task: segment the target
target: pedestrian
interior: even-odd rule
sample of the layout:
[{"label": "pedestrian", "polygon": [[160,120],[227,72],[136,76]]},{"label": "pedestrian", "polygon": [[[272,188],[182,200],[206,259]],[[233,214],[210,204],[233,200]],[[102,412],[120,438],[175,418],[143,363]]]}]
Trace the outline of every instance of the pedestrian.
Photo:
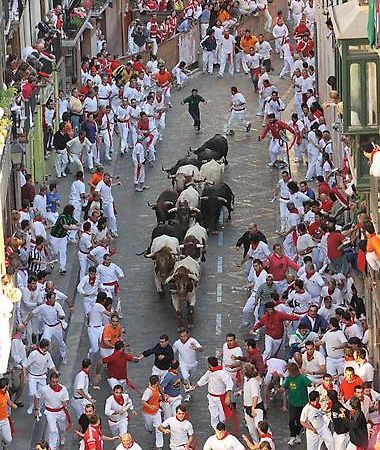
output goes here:
[{"label": "pedestrian", "polygon": [[[173,350],[174,354],[178,354],[179,365],[182,376],[186,383],[190,383],[191,376],[194,376],[198,366],[197,353],[203,352],[203,348],[200,344],[195,338],[190,336],[188,329],[184,328],[179,328],[178,333],[179,339],[173,343]],[[190,396],[188,392],[184,401],[189,401]]]},{"label": "pedestrian", "polygon": [[101,196],[103,213],[108,220],[108,224],[111,236],[114,238],[118,237],[116,216],[115,212],[114,199],[112,193],[112,188],[116,186],[121,186],[122,184],[120,180],[115,183],[113,183],[111,175],[108,173],[104,173],[103,178],[96,184],[95,191],[99,192]]},{"label": "pedestrian", "polygon": [[89,393],[89,376],[91,372],[91,359],[87,358],[82,361],[81,370],[77,374],[74,380],[73,389],[73,396],[71,399],[71,404],[75,411],[78,419],[85,413],[85,409],[88,404],[93,405],[95,404],[95,400]]},{"label": "pedestrian", "polygon": [[59,374],[55,372],[50,375],[48,384],[41,388],[38,395],[41,400],[45,405],[45,414],[48,425],[49,433],[48,443],[51,450],[56,450],[60,447],[63,447],[65,443],[64,434],[65,430],[70,428],[72,424],[70,415],[67,408],[69,400],[69,395],[66,387],[59,383]]},{"label": "pedestrian", "polygon": [[69,197],[69,201],[72,206],[74,206],[73,218],[78,222],[81,222],[82,208],[83,207],[87,197],[85,189],[84,179],[84,175],[83,171],[77,171],[75,177],[76,179],[71,185]]},{"label": "pedestrian", "polygon": [[204,445],[203,450],[224,450],[228,448],[230,450],[244,450],[245,447],[241,444],[237,438],[228,432],[226,430],[226,426],[222,421],[216,424],[215,430],[215,434],[209,437],[206,441]]},{"label": "pedestrian", "polygon": [[92,156],[92,144],[86,136],[86,130],[81,130],[78,136],[70,140],[66,143],[66,147],[68,151],[68,157],[70,161],[70,166],[72,162],[75,164],[78,171],[84,171],[84,169],[82,161],[85,160],[88,168],[90,171],[93,169]]},{"label": "pedestrian", "polygon": [[191,92],[191,95],[185,98],[180,104],[188,104],[188,110],[193,120],[193,126],[196,130],[197,134],[201,132],[201,122],[199,104],[202,103],[206,104],[207,102],[202,96],[198,94],[198,90],[194,88]]},{"label": "pedestrian", "polygon": [[233,381],[233,388],[231,398],[231,402],[234,407],[236,407],[237,399],[239,393],[242,386],[242,368],[241,359],[239,359],[243,357],[243,352],[236,339],[236,335],[233,333],[228,333],[226,336],[226,341],[223,345],[222,350],[222,364],[223,368],[231,377]]},{"label": "pedestrian", "polygon": [[225,69],[227,62],[228,64],[230,77],[234,74],[234,54],[235,38],[231,35],[227,29],[225,29],[221,38],[220,43],[220,66],[218,76],[218,78],[223,78]]},{"label": "pedestrian", "polygon": [[181,389],[182,384],[188,391],[190,388],[190,384],[183,377],[180,371],[179,364],[178,360],[173,360],[170,365],[169,371],[163,378],[160,384],[162,390],[164,395],[163,400],[161,403],[161,407],[163,411],[165,420],[171,417],[174,417],[176,413],[176,408],[181,404],[182,400]]},{"label": "pedestrian", "polygon": [[150,187],[145,185],[145,163],[146,163],[144,143],[145,139],[143,135],[139,135],[137,138],[137,142],[134,146],[132,154],[132,159],[134,167],[134,183],[136,192],[141,192],[145,189],[149,189]]},{"label": "pedestrian", "polygon": [[105,302],[107,298],[107,294],[103,292],[98,292],[95,304],[89,311],[88,316],[88,335],[90,346],[88,353],[88,357],[94,357],[97,352],[99,352],[99,345],[102,335],[104,327],[103,326],[103,317],[110,317],[112,313],[106,310],[105,306]]},{"label": "pedestrian", "polygon": [[304,375],[300,373],[299,368],[296,363],[292,362],[288,364],[288,377],[286,378],[282,388],[287,390],[288,394],[289,423],[290,437],[288,445],[293,446],[301,443],[301,439],[300,435],[302,427],[300,420],[301,414],[304,407],[308,402],[308,387],[312,386],[311,380]]},{"label": "pedestrian", "polygon": [[[348,416],[349,412],[338,399],[338,393],[334,390],[327,390],[327,396],[330,403],[331,420],[333,428],[333,434],[334,446],[335,450],[345,450],[349,443],[349,428],[347,424],[344,420],[345,417]],[[342,416],[342,412],[344,412],[344,416]]]},{"label": "pedestrian", "polygon": [[10,423],[9,408],[13,410],[17,409],[17,405],[10,399],[10,396],[8,391],[9,387],[9,379],[4,377],[0,379],[0,432],[2,440],[4,444],[4,448],[12,442],[12,435]]},{"label": "pedestrian", "polygon": [[12,360],[11,383],[10,391],[12,400],[18,407],[24,407],[23,403],[20,401],[25,385],[26,379],[24,375],[24,368],[26,364],[27,360],[26,347],[23,341],[23,337],[25,330],[25,326],[20,323],[16,325],[15,333],[12,336],[10,355]]},{"label": "pedestrian", "polygon": [[334,450],[334,442],[332,434],[325,421],[323,412],[321,410],[319,402],[319,393],[314,390],[309,393],[309,401],[302,410],[300,418],[300,423],[306,429],[307,450],[318,450],[323,443],[326,446],[327,450]]},{"label": "pedestrian", "polygon": [[169,446],[171,450],[188,449],[192,448],[191,445],[193,441],[193,437],[194,433],[192,424],[187,418],[187,412],[186,408],[182,405],[178,405],[175,409],[175,414],[171,417],[165,419],[163,423],[159,426],[159,430],[164,434],[170,435],[170,441]]},{"label": "pedestrian", "polygon": [[196,386],[208,385],[208,406],[210,414],[210,422],[212,427],[216,430],[219,423],[224,422],[230,419],[233,413],[231,406],[231,395],[233,387],[233,381],[229,374],[219,364],[217,358],[213,356],[207,357],[208,369],[204,375],[197,381]]},{"label": "pedestrian", "polygon": [[152,375],[157,375],[161,379],[166,375],[170,367],[171,362],[174,358],[174,352],[172,347],[169,342],[169,337],[166,335],[161,335],[157,344],[153,347],[142,352],[142,357],[146,357],[154,355],[154,364],[152,370]]},{"label": "pedestrian", "polygon": [[119,436],[123,434],[128,432],[129,415],[137,415],[136,411],[135,411],[133,406],[132,401],[127,393],[124,393],[122,385],[117,384],[112,388],[113,394],[106,399],[105,408],[105,415],[107,418],[110,429],[113,436]]},{"label": "pedestrian", "polygon": [[75,209],[73,205],[69,204],[64,207],[63,212],[59,215],[57,220],[51,230],[50,235],[50,241],[52,248],[53,253],[58,255],[59,260],[60,272],[61,276],[66,274],[67,248],[68,237],[67,236],[69,231],[78,231],[80,228],[77,221],[73,218],[74,211]]},{"label": "pedestrian", "polygon": [[117,446],[115,450],[122,450],[126,449],[131,450],[142,450],[141,446],[136,442],[134,440],[132,437],[128,432],[124,434],[119,437],[118,435],[117,439],[121,439],[121,443]]},{"label": "pedestrian", "polygon": [[233,135],[234,133],[232,126],[236,122],[245,128],[248,133],[251,128],[251,123],[246,120],[246,101],[245,97],[241,94],[236,86],[232,86],[231,89],[231,102],[229,111],[230,111],[227,122],[225,126],[225,131],[227,135]]},{"label": "pedestrian", "polygon": [[[123,340],[122,335],[122,328],[120,324],[120,319],[117,313],[112,313],[110,319],[110,323],[104,326],[99,345],[101,357],[104,358],[113,354],[114,352],[116,343]],[[102,360],[100,360],[98,364],[97,371],[97,376],[100,371]]]},{"label": "pedestrian", "polygon": [[88,268],[88,274],[82,277],[77,287],[77,292],[83,296],[83,300],[85,315],[87,316],[92,308],[95,304],[96,300],[100,287],[100,281],[96,271],[96,267],[92,266]]},{"label": "pedestrian", "polygon": [[207,71],[212,76],[215,56],[215,52],[217,47],[217,42],[215,36],[215,30],[209,29],[206,35],[202,40],[200,44],[203,50],[202,58],[203,66],[202,70],[204,74]]},{"label": "pedestrian", "polygon": [[146,429],[150,432],[155,432],[155,441],[156,449],[162,449],[163,445],[163,435],[160,429],[161,422],[160,399],[161,395],[159,385],[159,377],[156,375],[152,375],[149,379],[149,383],[142,396],[141,404],[142,406],[142,412]]},{"label": "pedestrian", "polygon": [[349,430],[349,442],[346,448],[347,450],[366,449],[368,446],[368,435],[367,422],[363,413],[361,409],[361,403],[359,399],[355,397],[352,397],[349,402],[350,410],[349,414],[347,416],[345,411],[342,407],[341,413],[341,417],[344,423],[348,426]]},{"label": "pedestrian", "polygon": [[119,297],[120,286],[119,283],[122,278],[124,278],[124,272],[117,264],[113,263],[109,253],[104,254],[102,263],[97,267],[97,272],[101,284],[101,288],[113,301],[117,300],[116,311],[120,311],[121,307]]},{"label": "pedestrian", "polygon": [[245,365],[244,372],[245,380],[243,390],[243,401],[245,421],[249,432],[252,439],[255,443],[259,442],[258,423],[263,420],[265,410],[263,401],[261,395],[261,388],[257,378],[258,373],[254,366],[249,363]]},{"label": "pedestrian", "polygon": [[53,144],[55,151],[56,156],[55,161],[55,167],[58,178],[66,177],[66,170],[68,163],[68,155],[66,147],[67,144],[70,140],[69,136],[65,132],[65,125],[62,121],[59,125],[59,128],[54,135],[53,140]]}]

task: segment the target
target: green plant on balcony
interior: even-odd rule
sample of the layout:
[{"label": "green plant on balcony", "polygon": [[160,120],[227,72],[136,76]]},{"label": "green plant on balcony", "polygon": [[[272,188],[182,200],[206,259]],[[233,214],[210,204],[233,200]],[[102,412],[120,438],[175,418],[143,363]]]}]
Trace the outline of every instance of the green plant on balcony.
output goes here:
[{"label": "green plant on balcony", "polygon": [[9,87],[6,89],[0,90],[0,108],[4,109],[5,114],[10,114],[10,108],[14,98],[17,92],[15,88],[13,87]]}]

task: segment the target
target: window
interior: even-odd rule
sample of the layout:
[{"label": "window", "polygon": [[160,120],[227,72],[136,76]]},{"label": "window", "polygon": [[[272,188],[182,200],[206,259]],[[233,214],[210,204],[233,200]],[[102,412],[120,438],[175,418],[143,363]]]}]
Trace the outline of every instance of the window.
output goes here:
[{"label": "window", "polygon": [[350,115],[349,122],[351,126],[362,126],[361,116],[362,118],[361,101],[362,96],[361,93],[362,88],[361,79],[361,67],[359,63],[352,63],[349,68],[350,90],[350,96],[349,100],[350,104]]},{"label": "window", "polygon": [[366,119],[367,125],[372,126],[377,124],[377,87],[376,62],[367,62],[366,65],[365,82],[367,98],[366,105]]}]

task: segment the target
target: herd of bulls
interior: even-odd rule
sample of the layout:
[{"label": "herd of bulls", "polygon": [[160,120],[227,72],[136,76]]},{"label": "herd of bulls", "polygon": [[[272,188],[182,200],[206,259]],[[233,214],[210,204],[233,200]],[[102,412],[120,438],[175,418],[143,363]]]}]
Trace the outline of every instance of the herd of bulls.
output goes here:
[{"label": "herd of bulls", "polygon": [[[169,286],[173,306],[176,312],[179,326],[191,326],[193,321],[193,314],[196,301],[196,293],[200,280],[201,269],[200,262],[204,262],[207,249],[207,241],[208,233],[216,234],[223,205],[228,209],[228,219],[230,221],[234,203],[234,195],[229,186],[223,182],[224,169],[227,164],[228,143],[224,136],[217,134],[196,150],[190,150],[187,156],[179,160],[172,168],[162,169],[172,181],[172,189],[167,189],[162,192],[155,203],[148,203],[149,207],[156,212],[157,224],[153,231],[150,246],[143,254],[154,261],[154,278],[157,291],[160,295],[164,295],[165,285]],[[187,305],[186,315],[182,310],[181,305]]]}]

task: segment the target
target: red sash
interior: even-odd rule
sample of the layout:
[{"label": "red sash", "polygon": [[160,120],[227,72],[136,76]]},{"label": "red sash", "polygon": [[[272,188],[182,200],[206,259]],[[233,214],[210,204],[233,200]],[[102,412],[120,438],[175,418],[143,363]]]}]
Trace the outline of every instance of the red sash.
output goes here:
[{"label": "red sash", "polygon": [[67,424],[66,431],[71,429],[72,425],[72,420],[69,412],[67,408],[68,407],[55,408],[51,408],[47,406],[45,406],[46,410],[50,412],[57,413],[61,411],[63,411],[65,415],[67,422]]}]

